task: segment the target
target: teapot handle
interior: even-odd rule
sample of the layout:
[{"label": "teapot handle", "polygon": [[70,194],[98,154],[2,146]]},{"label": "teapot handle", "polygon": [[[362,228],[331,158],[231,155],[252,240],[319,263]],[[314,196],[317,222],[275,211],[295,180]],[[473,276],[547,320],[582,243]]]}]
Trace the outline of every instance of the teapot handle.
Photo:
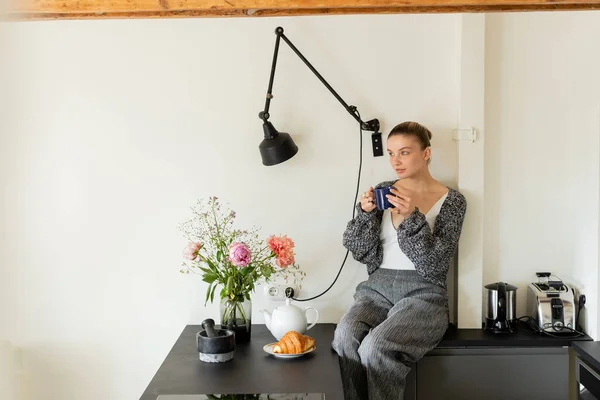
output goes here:
[{"label": "teapot handle", "polygon": [[319,314],[318,310],[312,307],[308,307],[304,308],[305,317],[306,315],[307,310],[312,309],[316,314],[316,318],[314,322],[310,325],[308,326],[306,330],[308,331],[310,329],[317,323],[319,318]]}]

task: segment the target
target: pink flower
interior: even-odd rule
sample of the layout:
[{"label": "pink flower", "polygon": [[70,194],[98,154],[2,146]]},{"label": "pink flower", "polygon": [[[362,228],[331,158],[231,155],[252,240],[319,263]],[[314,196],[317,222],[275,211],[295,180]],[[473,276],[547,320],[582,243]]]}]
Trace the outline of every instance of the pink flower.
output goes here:
[{"label": "pink flower", "polygon": [[193,261],[198,257],[198,254],[202,246],[201,243],[193,242],[191,242],[185,247],[183,252],[183,256],[186,260]]},{"label": "pink flower", "polygon": [[271,236],[267,238],[267,243],[269,247],[276,257],[276,264],[282,268],[285,268],[294,263],[294,242],[288,237],[285,235],[280,237],[275,236]]},{"label": "pink flower", "polygon": [[251,259],[251,252],[246,244],[238,242],[233,242],[229,247],[229,259],[231,263],[235,266],[240,267],[246,267],[250,263]]},{"label": "pink flower", "polygon": [[277,257],[276,262],[278,266],[282,268],[286,268],[294,263],[295,259],[294,258],[294,253],[291,251],[287,252],[283,252]]}]

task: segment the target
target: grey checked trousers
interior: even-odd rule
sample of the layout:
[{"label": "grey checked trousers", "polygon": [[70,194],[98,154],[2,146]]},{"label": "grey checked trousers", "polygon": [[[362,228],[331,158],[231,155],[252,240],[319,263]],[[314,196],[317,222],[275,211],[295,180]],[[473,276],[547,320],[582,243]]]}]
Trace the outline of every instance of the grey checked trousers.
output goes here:
[{"label": "grey checked trousers", "polygon": [[436,346],[443,336],[448,326],[448,299],[446,290],[425,280],[415,270],[392,270],[379,268],[369,276],[368,280],[358,284],[354,297],[355,302],[343,316],[335,331],[332,347],[339,355],[343,382],[345,400],[403,400],[406,383],[406,377],[415,363]]}]

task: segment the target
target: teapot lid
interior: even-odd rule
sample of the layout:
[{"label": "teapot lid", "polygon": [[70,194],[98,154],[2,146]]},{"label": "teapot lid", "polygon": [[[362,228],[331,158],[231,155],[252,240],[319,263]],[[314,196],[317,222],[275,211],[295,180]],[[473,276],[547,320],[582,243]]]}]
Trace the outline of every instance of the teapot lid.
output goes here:
[{"label": "teapot lid", "polygon": [[494,283],[493,283],[486,285],[485,286],[486,289],[497,290],[495,291],[499,290],[499,287],[501,283],[503,283],[504,284],[507,291],[515,291],[519,288],[515,286],[507,283],[506,282],[496,282]]}]

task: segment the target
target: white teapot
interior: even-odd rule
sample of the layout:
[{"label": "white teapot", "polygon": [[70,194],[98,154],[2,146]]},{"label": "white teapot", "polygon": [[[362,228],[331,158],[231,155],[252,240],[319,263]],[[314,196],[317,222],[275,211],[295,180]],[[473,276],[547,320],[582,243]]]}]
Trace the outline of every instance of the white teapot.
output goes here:
[{"label": "white teapot", "polygon": [[[290,299],[286,298],[286,304],[278,307],[274,310],[272,314],[265,310],[260,310],[264,315],[266,326],[277,340],[279,340],[289,331],[293,330],[301,334],[303,334],[310,329],[317,323],[319,316],[319,311],[312,307],[307,307],[303,309],[290,304]],[[307,326],[307,321],[306,312],[310,309],[316,313],[315,321],[311,325]]]}]

